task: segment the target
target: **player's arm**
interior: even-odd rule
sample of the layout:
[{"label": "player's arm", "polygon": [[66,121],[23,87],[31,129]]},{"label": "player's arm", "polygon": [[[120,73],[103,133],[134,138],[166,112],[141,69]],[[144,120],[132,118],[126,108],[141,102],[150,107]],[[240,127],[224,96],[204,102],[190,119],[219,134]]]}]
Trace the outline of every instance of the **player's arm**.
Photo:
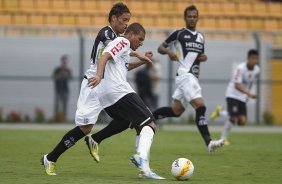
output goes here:
[{"label": "player's arm", "polygon": [[135,51],[132,51],[130,54],[131,57],[136,57],[140,60],[138,61],[137,61],[129,63],[128,67],[128,71],[129,71],[138,67],[142,65],[147,63],[148,64],[153,64],[153,61],[152,63],[151,59],[153,55],[154,54],[150,51],[146,52],[144,57],[143,55],[142,55]]},{"label": "player's arm", "polygon": [[198,56],[198,60],[201,62],[204,62],[208,60],[206,59],[208,59],[206,54],[204,53],[203,53]]},{"label": "player's arm", "polygon": [[255,99],[256,97],[256,95],[252,93],[248,90],[244,88],[241,84],[242,83],[235,83],[235,88],[241,92],[247,95],[248,97],[253,98]]},{"label": "player's arm", "polygon": [[108,60],[112,59],[112,57],[110,53],[106,52],[99,58],[99,59],[97,67],[97,71],[96,76],[93,77],[88,80],[88,86],[91,86],[93,88],[99,84],[103,76],[106,64]]},{"label": "player's arm", "polygon": [[173,52],[170,48],[169,50],[168,44],[164,42],[165,43],[163,43],[158,47],[158,51],[160,54],[167,55],[169,56],[170,60],[175,61],[179,61],[179,60],[175,52]]}]

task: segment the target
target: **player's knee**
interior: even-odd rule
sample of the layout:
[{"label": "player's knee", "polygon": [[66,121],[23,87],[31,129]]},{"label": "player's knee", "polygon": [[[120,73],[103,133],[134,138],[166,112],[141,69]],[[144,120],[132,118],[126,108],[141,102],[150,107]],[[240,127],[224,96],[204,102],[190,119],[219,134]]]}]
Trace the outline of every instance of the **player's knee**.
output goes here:
[{"label": "player's knee", "polygon": [[245,119],[239,119],[238,124],[240,126],[244,126],[246,124],[247,120]]},{"label": "player's knee", "polygon": [[174,112],[175,117],[180,117],[181,115],[184,111],[181,109],[173,109],[173,114]]},{"label": "player's knee", "polygon": [[79,127],[82,132],[86,135],[90,133],[92,129],[93,125],[91,124],[92,125],[87,125],[81,126]]},{"label": "player's knee", "polygon": [[195,111],[196,111],[196,116],[197,114],[200,115],[204,115],[206,111],[206,106],[202,106],[198,107]]}]

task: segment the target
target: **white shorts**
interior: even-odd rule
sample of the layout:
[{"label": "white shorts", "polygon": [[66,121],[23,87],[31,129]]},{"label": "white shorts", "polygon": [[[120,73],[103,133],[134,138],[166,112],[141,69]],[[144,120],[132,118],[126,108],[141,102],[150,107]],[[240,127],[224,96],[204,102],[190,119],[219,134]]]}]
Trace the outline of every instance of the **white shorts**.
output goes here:
[{"label": "white shorts", "polygon": [[191,74],[184,74],[186,75],[177,76],[175,80],[176,84],[176,89],[173,94],[172,98],[176,100],[180,101],[184,108],[187,108],[191,101],[197,98],[202,98],[201,89],[197,78]]},{"label": "white shorts", "polygon": [[77,126],[81,126],[91,124],[95,124],[102,109],[103,109],[100,104],[97,94],[97,87],[93,88],[88,87],[88,81],[87,79],[83,79],[81,86],[80,92],[77,104],[77,108],[75,118],[75,122]]}]

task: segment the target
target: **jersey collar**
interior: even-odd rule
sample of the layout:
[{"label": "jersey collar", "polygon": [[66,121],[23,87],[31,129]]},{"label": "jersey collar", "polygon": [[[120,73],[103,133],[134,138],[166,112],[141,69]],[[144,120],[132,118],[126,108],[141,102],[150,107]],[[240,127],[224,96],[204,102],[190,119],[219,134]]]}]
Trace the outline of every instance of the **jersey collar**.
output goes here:
[{"label": "jersey collar", "polygon": [[112,27],[109,25],[109,26],[112,30],[116,37],[119,37],[121,35],[116,34]]}]

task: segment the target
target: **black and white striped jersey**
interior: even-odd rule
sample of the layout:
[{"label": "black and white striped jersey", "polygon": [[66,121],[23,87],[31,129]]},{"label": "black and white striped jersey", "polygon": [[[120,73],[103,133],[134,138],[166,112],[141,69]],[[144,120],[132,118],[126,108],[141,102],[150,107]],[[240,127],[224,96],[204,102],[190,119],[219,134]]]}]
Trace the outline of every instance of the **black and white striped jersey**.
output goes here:
[{"label": "black and white striped jersey", "polygon": [[99,31],[98,34],[95,39],[91,54],[91,58],[90,59],[91,61],[89,69],[85,72],[85,74],[87,77],[88,78],[95,76],[97,68],[97,63],[99,59],[102,54],[105,47],[106,47],[105,43],[110,40],[111,41],[117,37],[120,36],[116,34],[111,27],[112,26],[106,26]]},{"label": "black and white striped jersey", "polygon": [[114,32],[110,26],[105,26],[107,27],[102,28],[99,32],[94,42],[94,43],[91,54],[91,62],[95,64],[98,60],[102,53],[105,47],[105,42],[109,40],[114,40],[118,35]]},{"label": "black and white striped jersey", "polygon": [[186,73],[190,73],[194,75],[194,76],[198,78],[200,73],[200,62],[198,59],[199,54],[205,53],[204,52],[204,37],[202,33],[198,32],[194,32],[186,28],[181,28],[183,29],[173,31],[168,37],[165,41],[165,44],[172,46],[173,49],[175,49],[177,55],[180,63],[177,73],[178,75],[182,75]]}]

